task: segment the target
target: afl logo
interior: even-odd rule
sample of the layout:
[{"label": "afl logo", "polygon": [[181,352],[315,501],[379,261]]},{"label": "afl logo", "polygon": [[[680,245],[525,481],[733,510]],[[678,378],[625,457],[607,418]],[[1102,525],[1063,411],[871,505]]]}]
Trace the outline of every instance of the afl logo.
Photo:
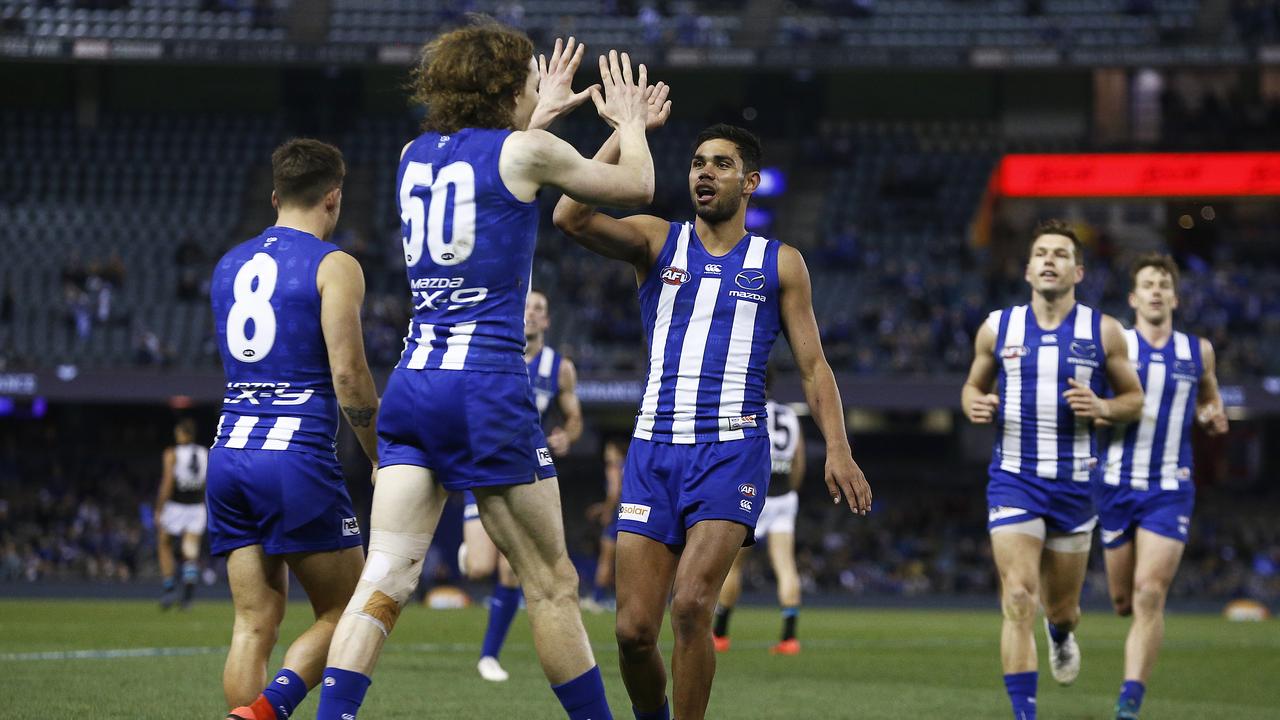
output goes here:
[{"label": "afl logo", "polygon": [[765,277],[762,271],[756,270],[744,270],[736,275],[735,280],[736,285],[745,290],[761,290],[765,284]]},{"label": "afl logo", "polygon": [[741,494],[746,497],[755,497],[757,493],[756,487],[752,484],[744,483],[738,486],[738,489]]},{"label": "afl logo", "polygon": [[247,358],[251,358],[255,356],[256,352],[251,349],[245,349],[242,351],[242,355]]},{"label": "afl logo", "polygon": [[672,266],[665,267],[661,274],[661,279],[665,284],[678,286],[687,283],[690,279],[689,271]]},{"label": "afl logo", "polygon": [[1029,350],[1026,346],[1006,346],[1001,351],[1001,357],[1004,359],[1013,359],[1025,357],[1028,354]]}]

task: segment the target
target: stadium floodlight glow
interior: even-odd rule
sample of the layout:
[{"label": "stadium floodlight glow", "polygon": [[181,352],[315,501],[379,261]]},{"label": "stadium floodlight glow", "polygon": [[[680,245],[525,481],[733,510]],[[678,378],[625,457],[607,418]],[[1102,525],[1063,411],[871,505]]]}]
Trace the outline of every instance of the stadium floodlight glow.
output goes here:
[{"label": "stadium floodlight glow", "polygon": [[770,209],[753,206],[748,205],[744,223],[748,230],[767,234],[772,226],[774,221],[774,211]]},{"label": "stadium floodlight glow", "polygon": [[992,185],[998,195],[1006,197],[1206,197],[1280,196],[1280,152],[1249,152],[1245,153],[1144,153],[1122,154],[1030,154],[1005,156],[997,168]]},{"label": "stadium floodlight glow", "polygon": [[760,198],[776,197],[783,194],[786,190],[786,178],[784,173],[777,167],[764,167],[760,169],[761,180],[759,185],[753,196]]}]

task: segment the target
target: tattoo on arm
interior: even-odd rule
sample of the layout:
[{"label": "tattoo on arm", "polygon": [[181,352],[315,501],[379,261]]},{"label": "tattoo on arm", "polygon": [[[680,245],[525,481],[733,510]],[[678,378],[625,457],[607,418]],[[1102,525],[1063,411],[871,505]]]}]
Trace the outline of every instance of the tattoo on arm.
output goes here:
[{"label": "tattoo on arm", "polygon": [[369,427],[376,412],[376,407],[368,406],[363,407],[343,406],[342,408],[352,426],[362,428]]}]

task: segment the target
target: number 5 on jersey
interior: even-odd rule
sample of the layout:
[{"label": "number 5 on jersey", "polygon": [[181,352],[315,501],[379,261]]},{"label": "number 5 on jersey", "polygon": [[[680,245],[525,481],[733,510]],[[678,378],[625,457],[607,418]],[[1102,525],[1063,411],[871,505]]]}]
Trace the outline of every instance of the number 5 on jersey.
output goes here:
[{"label": "number 5 on jersey", "polygon": [[[227,345],[233,356],[243,362],[254,363],[261,361],[269,354],[274,344],[277,326],[275,312],[270,302],[277,284],[278,266],[273,257],[260,251],[241,267],[234,278],[233,287],[234,301],[227,315],[226,337]],[[250,322],[252,322],[252,338],[248,336]]]},{"label": "number 5 on jersey", "polygon": [[[435,174],[432,165],[411,161],[406,166],[399,192],[402,220],[408,227],[407,237],[402,238],[407,266],[416,266],[422,256],[424,241],[433,261],[438,265],[447,266],[460,264],[472,254],[475,242],[475,177],[472,165],[461,161],[448,164]],[[445,241],[445,219],[447,215],[451,221],[452,238]],[[424,196],[429,197],[429,209]]]}]

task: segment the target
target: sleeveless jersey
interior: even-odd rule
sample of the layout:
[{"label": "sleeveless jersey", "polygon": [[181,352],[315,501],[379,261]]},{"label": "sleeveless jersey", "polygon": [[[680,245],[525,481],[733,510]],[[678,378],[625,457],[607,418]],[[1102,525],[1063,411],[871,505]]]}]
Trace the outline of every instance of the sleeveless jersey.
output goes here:
[{"label": "sleeveless jersey", "polygon": [[337,421],[337,406],[320,318],[320,297],[315,280],[319,263],[338,247],[302,231],[273,226],[257,237],[230,250],[216,265],[210,292],[218,344],[228,385],[213,448],[299,451],[334,458]]},{"label": "sleeveless jersey", "polygon": [[684,444],[733,440],[766,435],[765,366],[780,328],[778,258],[780,243],[749,234],[724,256],[709,255],[697,237],[692,223],[672,223],[665,245],[637,294],[650,351],[645,391],[633,436],[646,440]]},{"label": "sleeveless jersey", "polygon": [[551,348],[544,345],[543,349],[526,364],[540,419],[545,419],[547,414],[559,392],[559,373],[562,356]]},{"label": "sleeveless jersey", "polygon": [[1139,490],[1147,490],[1153,483],[1162,490],[1176,490],[1191,482],[1192,455],[1191,428],[1195,415],[1199,384],[1203,369],[1199,337],[1179,332],[1174,333],[1165,347],[1158,349],[1151,346],[1135,329],[1125,330],[1129,356],[1137,371],[1146,395],[1140,421],[1113,429],[1102,480],[1105,484],[1115,486],[1127,485]]},{"label": "sleeveless jersey", "polygon": [[524,203],[511,194],[499,175],[499,155],[511,130],[463,129],[449,136],[426,132],[408,145],[397,174],[398,204],[402,220],[403,246],[414,311],[398,368],[516,372],[524,372],[524,305],[530,282],[538,219],[537,202]]},{"label": "sleeveless jersey", "polygon": [[1105,356],[1101,336],[1101,313],[1078,302],[1055,331],[1041,329],[1029,304],[992,312],[986,322],[996,332],[995,357],[999,367],[998,393],[1000,401],[996,422],[997,439],[990,468],[1014,474],[1064,481],[1088,482],[1097,464],[1095,438],[1090,422],[1075,417],[1063,395],[1070,387],[1067,381],[1071,377],[1102,395],[1105,387]]},{"label": "sleeveless jersey", "polygon": [[771,443],[771,467],[772,476],[769,486],[768,496],[784,495],[791,492],[790,475],[798,447],[801,429],[798,414],[788,406],[769,400],[766,404],[768,430]]},{"label": "sleeveless jersey", "polygon": [[205,447],[192,443],[175,446],[174,481],[174,488],[171,498],[171,502],[187,504],[199,504],[204,502],[204,496],[208,451]]}]

